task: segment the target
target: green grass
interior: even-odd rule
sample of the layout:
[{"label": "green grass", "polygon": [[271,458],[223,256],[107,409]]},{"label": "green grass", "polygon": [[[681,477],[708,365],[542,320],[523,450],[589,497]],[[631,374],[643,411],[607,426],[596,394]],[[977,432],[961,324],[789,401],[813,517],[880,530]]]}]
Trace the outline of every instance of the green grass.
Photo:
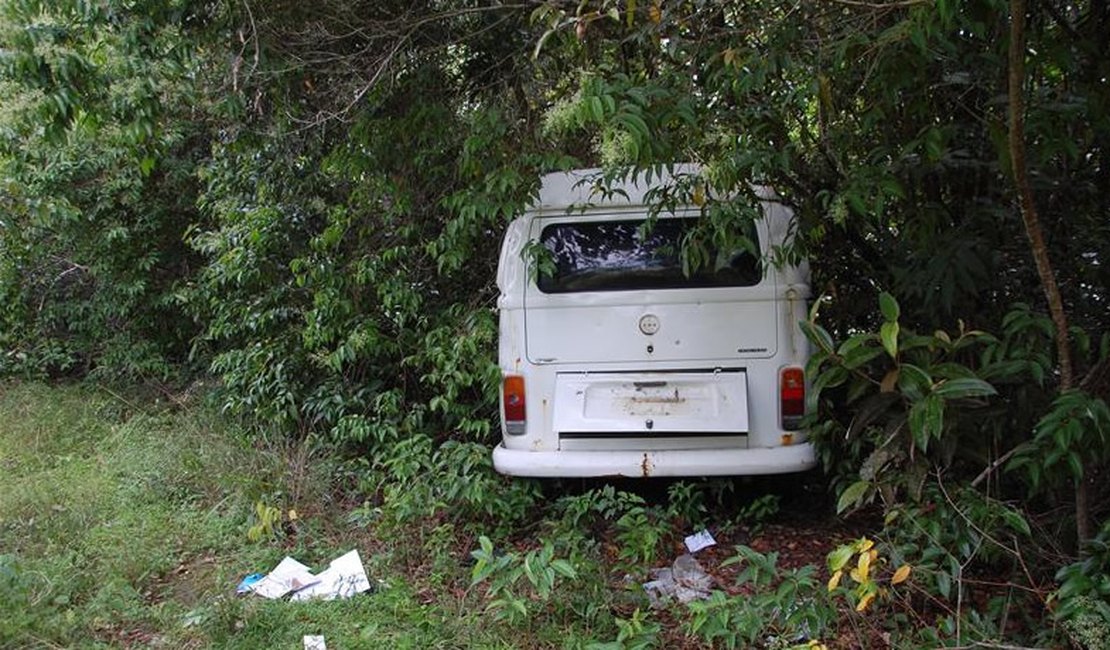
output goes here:
[{"label": "green grass", "polygon": [[[261,450],[247,445],[217,417],[200,407],[158,414],[146,413],[98,388],[60,387],[0,383],[0,648],[49,647],[194,647],[261,648],[298,647],[304,634],[325,634],[330,648],[517,647],[516,643],[482,627],[466,602],[473,594],[431,600],[393,566],[390,545],[374,542],[365,529],[346,524],[346,509],[332,498],[338,467],[299,448]],[[234,587],[244,574],[267,570],[288,553],[317,568],[351,548],[359,548],[379,589],[373,594],[331,603],[292,603],[234,596]],[[298,510],[300,519],[256,544],[247,539],[257,501]],[[455,584],[466,576],[467,568],[458,564],[454,575],[435,578]]]},{"label": "green grass", "polygon": [[[0,648],[300,648],[304,634],[324,634],[330,648],[500,648],[583,647],[597,634],[612,637],[613,627],[607,612],[579,621],[572,606],[554,608],[557,614],[507,628],[487,613],[486,588],[470,586],[470,551],[477,546],[474,531],[438,517],[413,516],[423,496],[406,499],[403,488],[394,507],[364,506],[353,488],[353,471],[305,445],[251,446],[213,410],[197,405],[173,409],[157,404],[133,404],[98,387],[0,383]],[[351,548],[359,549],[375,587],[374,593],[343,601],[298,603],[234,596],[234,587],[246,573],[267,571],[288,554],[318,569]],[[281,509],[284,518],[254,542],[248,538],[259,502]],[[286,517],[290,509],[298,511],[295,522]]]}]

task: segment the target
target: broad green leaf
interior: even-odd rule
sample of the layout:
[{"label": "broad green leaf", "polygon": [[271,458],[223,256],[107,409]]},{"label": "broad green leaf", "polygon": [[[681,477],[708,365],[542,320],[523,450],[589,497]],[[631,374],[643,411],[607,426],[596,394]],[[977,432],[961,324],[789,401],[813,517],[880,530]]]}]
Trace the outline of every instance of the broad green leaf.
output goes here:
[{"label": "broad green leaf", "polygon": [[871,484],[866,481],[857,481],[844,490],[838,501],[837,510],[838,513],[844,512],[845,510],[858,504],[870,488]]},{"label": "broad green leaf", "polygon": [[925,370],[913,364],[904,363],[900,365],[900,372],[898,380],[898,386],[901,392],[910,399],[915,401],[921,399],[930,392],[932,385],[932,378]]},{"label": "broad green leaf", "polygon": [[988,396],[997,394],[996,390],[988,383],[980,379],[970,378],[960,378],[947,380],[939,384],[933,391],[935,395],[951,399]]},{"label": "broad green leaf", "polygon": [[556,559],[551,562],[551,568],[553,569],[559,574],[569,579],[575,579],[577,575],[576,571],[572,565],[567,561],[562,559]]},{"label": "broad green leaf", "polygon": [[916,447],[923,451],[927,451],[930,435],[926,422],[927,416],[927,411],[924,400],[916,402],[912,405],[908,414],[907,420],[912,439]]},{"label": "broad green leaf", "polygon": [[883,354],[884,350],[879,347],[860,347],[852,350],[846,355],[842,356],[844,366],[849,369],[855,369],[860,367],[875,359]]},{"label": "broad green leaf", "polygon": [[882,292],[879,296],[880,309],[884,319],[888,322],[897,322],[900,316],[900,308],[895,298],[890,294],[886,292]]},{"label": "broad green leaf", "polygon": [[930,395],[924,401],[926,412],[926,418],[925,423],[930,437],[935,438],[939,438],[943,430],[944,420],[945,401],[937,395]]},{"label": "broad green leaf", "polygon": [[836,353],[841,356],[846,356],[869,341],[876,340],[875,335],[868,333],[864,333],[851,336],[841,344]]},{"label": "broad green leaf", "polygon": [[880,337],[884,348],[892,359],[897,359],[898,347],[899,324],[896,322],[886,322],[881,326],[880,333]]},{"label": "broad green leaf", "polygon": [[799,324],[803,332],[811,342],[815,344],[822,350],[831,353],[836,349],[831,335],[821,326],[809,321],[801,321]]}]

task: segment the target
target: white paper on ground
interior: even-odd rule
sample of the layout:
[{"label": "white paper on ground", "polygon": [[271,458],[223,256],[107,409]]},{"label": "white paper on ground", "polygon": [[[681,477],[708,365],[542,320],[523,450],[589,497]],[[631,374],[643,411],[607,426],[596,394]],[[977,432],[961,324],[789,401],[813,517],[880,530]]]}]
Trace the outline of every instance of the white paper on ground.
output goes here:
[{"label": "white paper on ground", "polygon": [[309,568],[290,557],[285,557],[273,570],[262,579],[250,586],[251,591],[266,598],[274,599],[279,598],[291,592],[303,589],[318,582],[320,577],[313,576]]},{"label": "white paper on ground", "polygon": [[324,635],[305,635],[303,638],[304,650],[327,650],[325,639]]},{"label": "white paper on ground", "polygon": [[703,530],[685,538],[685,545],[690,553],[695,553],[705,548],[716,545],[716,542],[708,530]]},{"label": "white paper on ground", "polygon": [[329,567],[315,576],[316,583],[294,593],[290,599],[298,601],[319,598],[326,600],[331,600],[337,598],[348,598],[356,594],[368,591],[371,587],[362,562],[357,550],[353,550],[330,562]]}]

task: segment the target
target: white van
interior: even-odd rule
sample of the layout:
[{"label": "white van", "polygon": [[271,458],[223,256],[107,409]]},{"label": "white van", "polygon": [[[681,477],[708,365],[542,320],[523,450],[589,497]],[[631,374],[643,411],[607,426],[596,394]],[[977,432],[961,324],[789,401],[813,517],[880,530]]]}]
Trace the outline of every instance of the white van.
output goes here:
[{"label": "white van", "polygon": [[[695,206],[661,213],[650,227],[641,227],[651,211],[644,197],[651,187],[669,184],[679,175],[698,174],[698,167],[681,165],[649,185],[643,176],[605,192],[595,192],[599,169],[546,175],[536,204],[509,225],[501,250],[497,282],[500,292],[501,443],[493,452],[494,467],[503,475],[543,477],[756,475],[803,471],[816,465],[814,450],[798,427],[804,411],[806,382],[803,371],[810,349],[797,323],[805,318],[810,290],[806,265],[779,268],[765,262],[770,251],[787,239],[793,214],[761,189],[763,219],[756,220],[754,236],[764,259],[740,251],[718,256],[716,266],[688,276],[683,273],[678,253],[683,235],[701,213]],[[544,246],[547,272],[537,273],[533,246]]]}]

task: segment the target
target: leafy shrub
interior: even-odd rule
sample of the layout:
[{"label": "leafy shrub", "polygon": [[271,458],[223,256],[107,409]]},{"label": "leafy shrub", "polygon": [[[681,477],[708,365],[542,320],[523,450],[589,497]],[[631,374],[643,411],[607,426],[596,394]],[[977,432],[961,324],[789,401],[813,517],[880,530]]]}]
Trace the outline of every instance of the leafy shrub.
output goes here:
[{"label": "leafy shrub", "polygon": [[1063,567],[1057,572],[1056,578],[1060,585],[1052,598],[1059,604],[1054,613],[1070,639],[1081,648],[1090,649],[1110,647],[1110,521],[1102,526],[1098,535],[1087,545],[1087,557]]},{"label": "leafy shrub", "polygon": [[736,546],[737,554],[721,565],[737,564],[741,568],[734,582],[744,593],[733,595],[718,590],[713,592],[708,600],[691,602],[689,606],[690,617],[685,627],[692,633],[711,645],[732,648],[762,647],[787,648],[808,640],[818,639],[836,620],[836,610],[813,566],[785,570],[778,568],[778,553],[763,554],[745,546]]},{"label": "leafy shrub", "polygon": [[470,553],[476,561],[472,571],[472,586],[486,582],[486,596],[490,601],[487,608],[497,618],[513,626],[525,622],[532,613],[530,603],[537,600],[543,602],[550,600],[560,582],[560,578],[573,581],[577,578],[577,572],[571,562],[555,557],[555,546],[548,541],[540,548],[521,554],[516,552],[496,553],[492,542],[488,537],[482,535],[479,539],[480,547]]},{"label": "leafy shrub", "polygon": [[702,483],[690,481],[679,481],[668,486],[666,515],[670,519],[676,519],[689,526],[700,526],[704,523],[708,508],[706,501],[706,494],[707,490]]},{"label": "leafy shrub", "polygon": [[0,117],[0,209],[5,214],[0,236],[0,373],[59,376],[93,372],[108,378],[165,378],[185,363],[189,339],[198,331],[195,323],[185,315],[177,292],[196,263],[182,237],[197,220],[195,167],[206,150],[206,105],[197,99],[195,47],[180,47],[184,33],[202,43],[204,19],[190,11],[178,11],[164,3],[123,6],[63,0],[6,3],[0,11],[0,41],[5,43],[0,70],[0,91],[5,109]]},{"label": "leafy shrub", "polygon": [[418,434],[409,439],[396,443],[390,453],[379,460],[376,467],[380,472],[367,476],[373,482],[365,486],[371,492],[381,491],[383,504],[381,510],[389,527],[403,527],[441,515],[466,525],[469,529],[489,531],[501,538],[535,513],[534,507],[540,500],[539,482],[502,477],[494,472],[488,447],[480,444],[449,441],[436,448],[429,437]]},{"label": "leafy shrub", "polygon": [[832,418],[815,427],[815,438],[826,464],[843,483],[853,474],[856,480],[842,490],[837,511],[868,502],[881,495],[890,505],[902,494],[917,499],[933,466],[948,467],[957,453],[968,453],[973,447],[968,441],[981,435],[979,428],[985,398],[996,394],[995,388],[982,377],[991,376],[991,367],[976,368],[975,356],[994,340],[983,332],[961,329],[955,337],[939,330],[931,335],[918,335],[899,324],[900,308],[893,297],[884,293],[879,298],[884,321],[878,332],[856,333],[838,345],[815,320],[821,301],[816,302],[809,321],[801,325],[816,348],[806,370],[813,379],[813,389],[807,396],[814,411],[821,396],[832,389],[841,388],[854,417],[845,429]]},{"label": "leafy shrub", "polygon": [[1061,394],[1055,399],[1049,412],[1045,414],[1037,424],[1032,440],[1023,446],[1008,465],[1007,470],[1021,470],[1027,477],[1034,490],[1055,486],[1066,481],[1073,484],[1085,479],[1084,465],[1092,467],[1110,460],[1110,409],[1104,401],[1079,390],[1072,390]]},{"label": "leafy shrub", "polygon": [[658,647],[660,642],[659,634],[662,630],[662,624],[650,620],[649,616],[637,608],[629,619],[617,618],[615,622],[618,629],[616,639],[609,642],[592,642],[586,645],[586,650],[646,650]]},{"label": "leafy shrub", "polygon": [[555,509],[562,512],[562,519],[556,527],[556,535],[571,538],[580,537],[585,530],[593,529],[597,534],[609,536],[616,542],[620,569],[631,572],[637,572],[653,561],[657,555],[664,537],[670,528],[671,517],[665,509],[651,505],[641,496],[631,492],[621,491],[609,484],[601,488],[590,490],[579,495],[561,497],[555,505]]}]

